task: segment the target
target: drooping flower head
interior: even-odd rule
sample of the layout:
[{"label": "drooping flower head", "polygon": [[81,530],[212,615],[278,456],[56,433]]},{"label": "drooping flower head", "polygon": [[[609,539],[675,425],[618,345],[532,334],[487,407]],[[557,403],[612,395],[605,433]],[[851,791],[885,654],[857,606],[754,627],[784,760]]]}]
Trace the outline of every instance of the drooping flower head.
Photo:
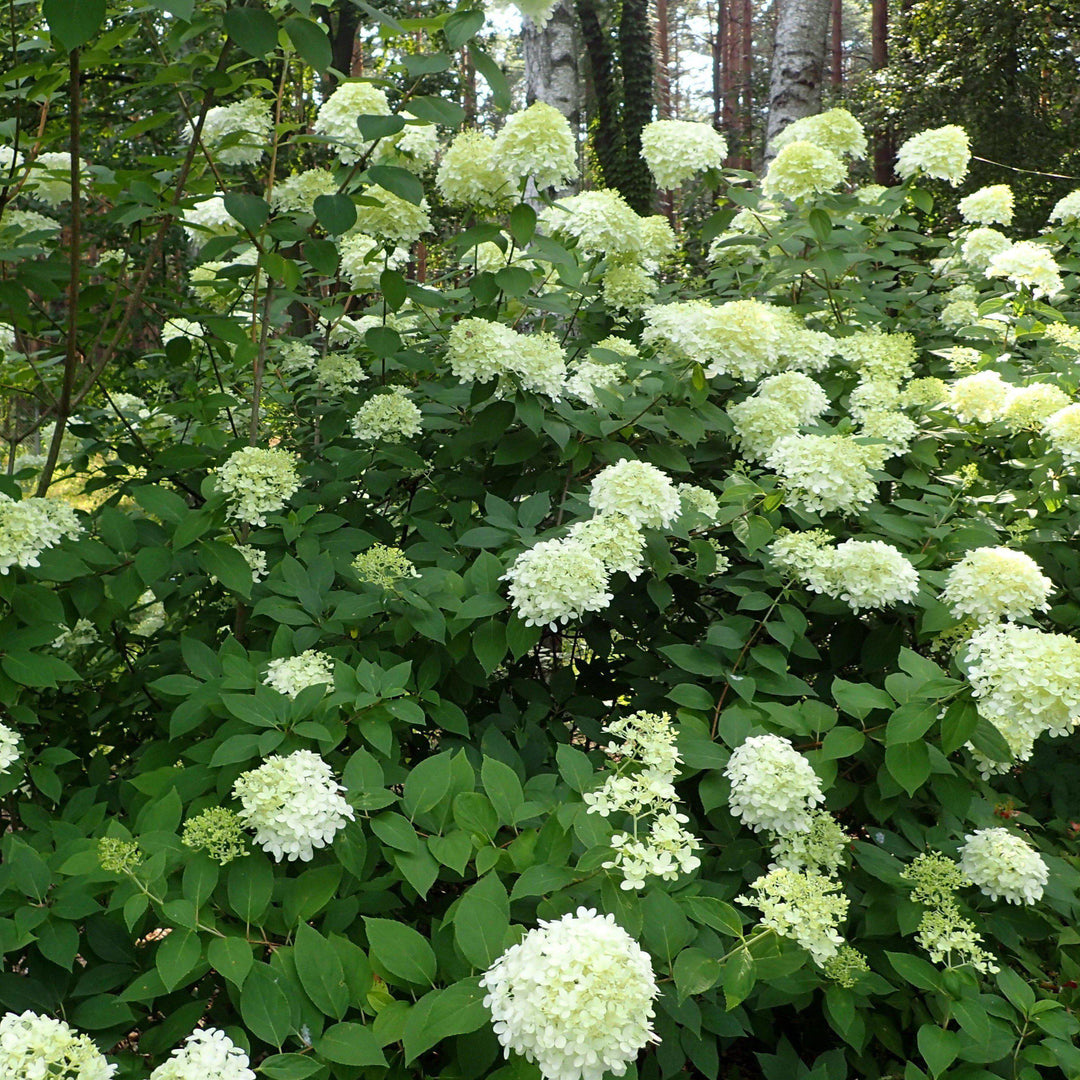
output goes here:
[{"label": "drooping flower head", "polygon": [[495,139],[495,160],[518,182],[531,177],[538,189],[561,186],[578,175],[577,154],[574,137],[567,120],[555,107],[543,102],[537,102],[524,110],[510,115]]},{"label": "drooping flower head", "polygon": [[961,423],[969,423],[974,420],[989,424],[998,418],[1010,392],[1010,387],[995,370],[984,370],[958,379],[949,386],[949,406]]},{"label": "drooping flower head", "polygon": [[553,205],[542,210],[539,219],[546,229],[577,240],[578,250],[585,255],[602,254],[638,258],[646,254],[642,229],[642,219],[630,206],[618,191],[600,188],[561,198]]},{"label": "drooping flower head", "polygon": [[962,872],[986,895],[993,899],[1000,897],[1012,904],[1035,904],[1041,897],[1049,875],[1047,865],[1039,854],[1021,837],[1004,828],[979,829],[966,837],[960,855],[959,865]]},{"label": "drooping flower head", "polygon": [[508,1056],[513,1051],[536,1063],[544,1080],[601,1080],[607,1071],[621,1077],[645,1045],[658,1041],[652,1028],[653,1002],[658,992],[649,955],[609,915],[599,916],[595,910],[581,907],[557,920],[544,920],[497,959],[479,983],[487,992],[483,1003],[491,1010],[495,1033]]},{"label": "drooping flower head", "polygon": [[[1006,235],[995,229],[986,227],[974,228],[965,238],[961,246],[961,257],[970,268],[978,273],[984,273],[993,257],[1011,247],[1012,242]],[[974,303],[974,297],[967,297],[967,303]]]}]

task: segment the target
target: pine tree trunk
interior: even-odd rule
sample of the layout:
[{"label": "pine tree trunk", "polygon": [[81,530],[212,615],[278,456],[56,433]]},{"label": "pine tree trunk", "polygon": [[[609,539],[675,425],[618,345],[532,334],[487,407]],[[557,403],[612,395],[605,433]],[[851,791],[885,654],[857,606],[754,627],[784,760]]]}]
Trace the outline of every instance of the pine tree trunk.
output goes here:
[{"label": "pine tree trunk", "polygon": [[[872,0],[871,19],[872,54],[871,65],[874,70],[884,69],[888,63],[888,0]],[[875,182],[888,186],[893,182],[893,140],[892,133],[887,123],[882,126],[875,134],[874,143],[874,160]]]},{"label": "pine tree trunk", "polygon": [[773,156],[767,145],[794,120],[819,112],[825,59],[825,46],[831,0],[780,0],[770,83],[770,102],[767,132],[766,161]]},{"label": "pine tree trunk", "polygon": [[831,25],[831,83],[835,90],[839,91],[843,84],[843,51],[842,0],[832,0]]}]

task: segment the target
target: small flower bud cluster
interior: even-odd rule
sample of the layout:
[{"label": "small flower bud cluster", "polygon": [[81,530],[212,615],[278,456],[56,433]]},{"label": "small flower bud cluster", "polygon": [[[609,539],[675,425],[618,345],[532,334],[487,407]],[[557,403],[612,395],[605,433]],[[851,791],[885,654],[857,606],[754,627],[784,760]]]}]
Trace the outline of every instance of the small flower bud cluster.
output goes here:
[{"label": "small flower bud cluster", "polygon": [[308,650],[297,656],[274,659],[269,662],[267,673],[263,680],[264,684],[294,699],[304,690],[312,686],[323,684],[333,685],[333,658],[324,653],[314,650]]},{"label": "small flower bud cluster", "polygon": [[184,823],[182,835],[182,843],[191,849],[204,851],[219,864],[225,865],[247,853],[246,838],[239,815],[229,809],[221,807],[209,807]]},{"label": "small flower bud cluster", "polygon": [[400,548],[379,544],[375,544],[353,558],[352,568],[361,581],[373,584],[382,589],[393,589],[401,579],[420,577],[412,563]]},{"label": "small flower bud cluster", "polygon": [[122,874],[130,873],[142,860],[142,855],[135,841],[112,836],[99,838],[97,852],[101,868],[111,873]]},{"label": "small flower bud cluster", "polygon": [[623,874],[622,889],[643,889],[648,877],[653,876],[666,880],[676,880],[680,873],[689,873],[701,864],[694,852],[701,849],[701,843],[683,827],[689,818],[678,810],[674,781],[680,758],[675,747],[676,733],[667,714],[639,712],[609,724],[604,730],[621,741],[610,743],[604,750],[618,764],[599,790],[584,795],[588,811],[606,818],[613,813],[626,813],[632,818],[632,831],[615,833],[610,841],[615,857],[602,865]]}]

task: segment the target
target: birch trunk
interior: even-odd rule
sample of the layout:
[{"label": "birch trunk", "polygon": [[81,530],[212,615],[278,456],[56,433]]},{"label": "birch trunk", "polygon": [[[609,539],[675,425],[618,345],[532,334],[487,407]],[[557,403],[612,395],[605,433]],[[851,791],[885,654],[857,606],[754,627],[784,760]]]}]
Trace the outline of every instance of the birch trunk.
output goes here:
[{"label": "birch trunk", "polygon": [[773,157],[767,145],[794,120],[820,112],[830,0],[780,0],[770,81],[770,95],[767,131],[766,162]]},{"label": "birch trunk", "polygon": [[544,102],[555,107],[567,118],[577,137],[579,131],[582,94],[579,61],[581,46],[576,16],[568,0],[561,0],[544,30],[537,29],[529,20],[525,20],[522,31],[525,72],[526,103]]}]

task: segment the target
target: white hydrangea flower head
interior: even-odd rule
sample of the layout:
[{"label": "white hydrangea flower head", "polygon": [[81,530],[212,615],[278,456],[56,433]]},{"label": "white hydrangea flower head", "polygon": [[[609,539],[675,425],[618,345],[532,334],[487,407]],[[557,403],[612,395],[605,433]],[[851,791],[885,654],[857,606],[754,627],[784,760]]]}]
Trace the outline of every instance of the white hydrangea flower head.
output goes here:
[{"label": "white hydrangea flower head", "polygon": [[236,549],[241,555],[251,570],[253,582],[257,583],[264,579],[268,573],[267,553],[248,544],[237,544]]},{"label": "white hydrangea flower head", "polygon": [[418,406],[410,400],[407,391],[399,387],[393,387],[386,392],[375,395],[361,406],[349,424],[352,432],[361,441],[395,443],[422,433],[422,415]]},{"label": "white hydrangea flower head", "polygon": [[880,469],[884,461],[884,454],[878,446],[860,444],[851,437],[843,435],[799,435],[782,436],[774,445],[766,458],[766,465],[779,474],[791,499],[808,511],[856,513],[875,499],[878,491],[870,469]]},{"label": "white hydrangea flower head", "polygon": [[908,407],[931,408],[944,402],[948,396],[948,387],[944,381],[936,377],[922,377],[913,380],[906,385],[901,392],[899,404]]},{"label": "white hydrangea flower head", "polygon": [[8,1080],[109,1080],[119,1067],[115,1064],[110,1064],[87,1035],[76,1032],[66,1022],[26,1010],[21,1014],[7,1012],[0,1020],[0,1076]]},{"label": "white hydrangea flower head", "polygon": [[361,361],[340,352],[331,352],[317,360],[315,368],[315,377],[318,385],[333,395],[343,395],[354,391],[358,384],[368,379],[367,371]]},{"label": "white hydrangea flower head", "polygon": [[910,333],[888,332],[875,328],[867,331],[860,331],[838,340],[837,346],[844,359],[858,370],[861,378],[867,381],[898,382],[908,377],[917,360],[917,350],[914,337]]},{"label": "white hydrangea flower head", "polygon": [[800,871],[779,867],[751,883],[750,888],[755,894],[736,897],[737,902],[758,908],[762,912],[761,925],[774,931],[779,935],[793,940],[809,952],[819,965],[836,956],[844,940],[838,929],[848,910],[849,899],[840,892],[840,883],[834,878],[811,870]]},{"label": "white hydrangea flower head", "polygon": [[512,603],[519,617],[528,625],[548,626],[553,629],[589,611],[604,610],[610,603],[613,595],[608,591],[609,573],[602,559],[580,540],[551,540],[540,542],[518,556],[502,580],[508,580]]},{"label": "white hydrangea flower head", "polygon": [[590,488],[589,505],[601,513],[620,513],[636,525],[655,528],[668,528],[681,513],[681,501],[676,487],[661,469],[646,462],[625,459],[603,469],[593,480]]},{"label": "white hydrangea flower head", "polygon": [[1014,196],[1010,187],[1004,183],[984,187],[960,200],[958,207],[964,221],[969,224],[983,225],[1002,224],[1008,226],[1012,221],[1014,210]]},{"label": "white hydrangea flower head", "polygon": [[561,186],[578,175],[576,144],[568,121],[555,107],[543,102],[537,102],[523,110],[510,115],[495,138],[495,159],[510,176],[519,182],[531,177],[538,189]]},{"label": "white hydrangea flower head", "polygon": [[943,308],[939,317],[942,324],[946,329],[955,331],[964,327],[977,324],[980,318],[978,306],[974,301],[966,300],[953,300]]},{"label": "white hydrangea flower head", "polygon": [[802,582],[815,592],[825,593],[828,585],[828,572],[834,553],[835,537],[823,530],[816,529],[799,532],[788,532],[776,537],[770,545],[769,550],[774,564],[790,576]]},{"label": "white hydrangea flower head", "polygon": [[834,874],[843,863],[845,853],[852,838],[841,827],[834,816],[824,809],[816,808],[809,811],[810,826],[808,831],[790,832],[777,835],[771,849],[773,861],[769,866],[769,871],[781,867],[796,871],[811,870],[826,874]]},{"label": "white hydrangea flower head", "polygon": [[597,390],[619,394],[619,387],[628,382],[628,374],[625,366],[619,363],[608,363],[588,358],[577,362],[568,374],[563,392],[568,396],[577,398],[589,406],[595,408],[600,406]]},{"label": "white hydrangea flower head", "polygon": [[526,22],[530,23],[536,28],[543,31],[558,6],[558,0],[514,0],[514,6],[520,11]]},{"label": "white hydrangea flower head", "polygon": [[416,578],[420,576],[413,564],[400,548],[376,543],[354,557],[351,567],[361,581],[372,584],[383,589],[394,589],[399,581],[408,578]]},{"label": "white hydrangea flower head", "polygon": [[1052,449],[1061,455],[1065,466],[1072,466],[1080,464],[1080,403],[1068,405],[1047,417],[1043,424],[1043,433]]},{"label": "white hydrangea flower head", "polygon": [[428,213],[428,204],[425,198],[417,205],[377,185],[371,185],[361,190],[361,196],[377,202],[358,205],[354,230],[388,241],[403,245],[410,245],[418,240],[421,235],[433,229]]},{"label": "white hydrangea flower head", "polygon": [[825,586],[821,591],[847,603],[855,613],[863,609],[878,609],[913,601],[919,588],[919,575],[912,563],[896,547],[881,541],[864,541],[848,539],[832,551],[825,572]]},{"label": "white hydrangea flower head", "polygon": [[923,131],[911,137],[902,144],[897,155],[896,170],[899,176],[905,180],[918,174],[945,180],[954,187],[958,186],[966,175],[971,156],[970,143],[966,131],[958,125],[947,125],[942,127]]},{"label": "white hydrangea flower head", "polygon": [[[865,158],[867,150],[867,141],[862,124],[846,109],[835,108],[815,115],[800,118],[794,121],[772,140],[771,147],[775,152],[794,141],[805,141],[829,151],[838,157],[849,156],[856,160]],[[874,195],[878,195],[886,189],[880,188]]]},{"label": "white hydrangea flower head", "polygon": [[1050,252],[1043,244],[1031,241],[1020,241],[991,257],[985,272],[987,277],[994,278],[1004,277],[1018,287],[1030,288],[1034,297],[1043,296],[1050,298],[1062,291],[1064,287],[1060,274],[1060,268]]},{"label": "white hydrangea flower head", "polygon": [[8,772],[19,758],[19,752],[18,748],[19,738],[17,733],[4,723],[0,722],[0,775]]},{"label": "white hydrangea flower head", "polygon": [[653,1030],[654,999],[659,995],[650,958],[611,915],[601,916],[595,910],[581,907],[557,920],[545,920],[500,956],[479,982],[487,992],[483,1003],[491,1010],[494,1030],[508,1058],[511,1050],[536,1063],[544,1080],[601,1080],[607,1071],[622,1077],[643,1047],[658,1040]]},{"label": "white hydrangea flower head", "polygon": [[631,519],[620,513],[603,513],[576,523],[569,529],[568,538],[582,544],[602,562],[608,573],[625,572],[631,580],[635,580],[643,570],[644,537]]},{"label": "white hydrangea flower head", "polygon": [[644,267],[631,262],[621,262],[608,267],[603,275],[601,284],[604,303],[610,310],[634,313],[641,311],[653,300],[659,288],[659,284]]},{"label": "white hydrangea flower head", "polygon": [[726,140],[711,124],[676,120],[659,120],[646,125],[641,134],[641,153],[658,187],[663,190],[675,189],[699,173],[710,169],[721,170],[728,151]]},{"label": "white hydrangea flower head", "polygon": [[702,516],[714,523],[720,512],[719,500],[713,492],[700,486],[687,483],[681,483],[676,486],[681,502],[681,516],[690,513]]},{"label": "white hydrangea flower head", "polygon": [[550,332],[520,333],[505,325],[474,317],[459,320],[452,328],[447,338],[447,354],[453,374],[462,381],[503,379],[512,375],[523,388],[559,400],[564,392],[566,375],[565,354],[557,338]]},{"label": "white hydrangea flower head", "polygon": [[547,231],[565,235],[576,240],[579,252],[587,256],[601,254],[639,258],[647,254],[642,229],[642,219],[630,206],[618,191],[611,189],[597,189],[561,198],[554,204],[541,210],[539,221]]},{"label": "white hydrangea flower head", "polygon": [[750,460],[762,462],[767,458],[778,441],[784,437],[797,434],[800,426],[796,417],[783,401],[755,395],[741,402],[729,406],[726,411],[733,425],[735,437],[740,453]]},{"label": "white hydrangea flower head", "polygon": [[53,498],[25,498],[18,501],[0,492],[0,575],[6,575],[12,566],[23,568],[40,566],[39,557],[43,551],[56,546],[66,539],[75,539],[83,532],[74,510],[69,504]]},{"label": "white hydrangea flower head", "polygon": [[281,368],[288,374],[295,374],[299,372],[313,370],[319,356],[318,350],[310,343],[296,339],[276,339],[273,343],[273,347],[278,356]]},{"label": "white hydrangea flower head", "polygon": [[1074,354],[1080,354],[1080,327],[1061,322],[1052,322],[1045,327],[1044,334],[1045,338],[1061,349]]},{"label": "white hydrangea flower head", "polygon": [[195,248],[199,248],[208,239],[215,236],[224,236],[239,233],[240,227],[225,208],[223,196],[215,195],[197,202],[183,211],[181,221],[187,238]]},{"label": "white hydrangea flower head", "polygon": [[387,258],[385,245],[379,240],[360,232],[351,232],[340,239],[338,244],[341,271],[349,280],[354,292],[370,292],[378,289],[383,269],[399,269],[408,263],[409,251],[399,246],[394,248]]},{"label": "white hydrangea flower head", "polygon": [[1056,202],[1050,213],[1048,221],[1052,223],[1057,223],[1070,226],[1080,224],[1080,188],[1071,192]]},{"label": "white hydrangea flower head", "polygon": [[495,140],[482,132],[471,130],[458,132],[444,153],[436,177],[436,185],[447,202],[455,206],[497,208],[514,194],[512,180],[506,167],[497,155]]},{"label": "white hydrangea flower head", "polygon": [[1013,431],[1017,432],[1028,429],[1039,429],[1050,416],[1071,404],[1071,400],[1068,394],[1058,387],[1050,383],[1036,382],[1023,387],[1015,387],[1010,390],[1000,412],[999,419]]},{"label": "white hydrangea flower head", "polygon": [[767,377],[760,382],[755,392],[758,397],[779,403],[790,412],[799,425],[810,423],[820,418],[829,409],[829,399],[822,387],[814,380],[801,372],[791,371]]},{"label": "white hydrangea flower head", "polygon": [[1000,897],[1012,904],[1034,904],[1041,899],[1049,874],[1047,865],[1039,854],[1022,838],[1004,828],[979,829],[966,836],[960,853],[959,865],[962,872],[986,895],[995,900]]},{"label": "white hydrangea flower head", "polygon": [[768,734],[748,737],[732,754],[723,773],[732,782],[729,803],[732,814],[756,832],[766,830],[782,834],[790,832],[808,832],[811,825],[810,811],[824,800],[819,778],[804,757],[796,751],[788,739]]},{"label": "white hydrangea flower head", "polygon": [[389,116],[391,111],[384,91],[368,82],[349,82],[340,84],[319,108],[313,130],[314,134],[327,138],[334,147],[341,162],[347,165],[355,164],[370,148],[371,143],[362,139],[357,122],[359,117],[367,115],[374,116]]},{"label": "white hydrangea flower head", "polygon": [[833,190],[847,179],[847,169],[842,160],[831,151],[806,140],[795,140],[784,145],[770,164],[762,183],[762,191],[769,196],[777,196],[793,199],[810,198]]},{"label": "white hydrangea flower head", "polygon": [[22,153],[9,146],[0,145],[0,173],[5,174],[4,178],[6,181],[7,175],[16,172],[22,168],[24,158]]},{"label": "white hydrangea flower head", "polygon": [[995,622],[1000,619],[1015,620],[1049,608],[1048,598],[1053,588],[1053,581],[1043,574],[1034,559],[1022,552],[1002,547],[983,547],[970,550],[949,572],[940,598],[955,618],[973,618],[979,622]]},{"label": "white hydrangea flower head", "polygon": [[314,213],[314,202],[319,196],[337,194],[340,186],[332,170],[320,166],[299,172],[277,181],[270,194],[270,203],[273,209],[279,212]]},{"label": "white hydrangea flower head", "polygon": [[864,411],[860,420],[859,436],[876,440],[885,450],[887,457],[893,457],[905,454],[919,431],[918,425],[907,415],[895,409],[869,409]]},{"label": "white hydrangea flower head", "polygon": [[[1080,722],[1080,643],[1069,636],[1006,623],[983,625],[972,634],[968,643],[968,675],[979,714],[999,730],[1017,760],[1024,761],[1030,758],[1036,740],[1043,734],[1058,737],[1070,734]],[[1011,763],[992,761],[968,745],[983,776],[1010,771]]]},{"label": "white hydrangea flower head", "polygon": [[[217,313],[224,313],[235,307],[245,292],[237,279],[220,273],[233,264],[217,261],[210,261],[191,268],[188,277],[192,292],[201,305]],[[180,332],[186,320],[179,319],[169,321],[163,329],[162,338],[164,342],[178,336],[193,336]],[[250,294],[245,305],[250,309]],[[202,336],[200,328],[194,336]]]},{"label": "white hydrangea flower head", "polygon": [[640,218],[640,225],[645,253],[649,259],[659,262],[675,254],[679,246],[679,240],[665,215],[655,214]]},{"label": "white hydrangea flower head", "polygon": [[182,1045],[174,1050],[168,1060],[157,1067],[150,1073],[150,1080],[256,1080],[247,1055],[221,1030],[213,1028],[197,1030],[187,1037]]},{"label": "white hydrangea flower head", "polygon": [[418,119],[406,111],[401,116],[408,121],[400,132],[379,142],[375,149],[374,157],[375,163],[392,165],[406,169],[418,175],[423,175],[435,162],[439,148],[438,133],[435,124]]},{"label": "white hydrangea flower head", "polygon": [[[0,232],[10,229],[18,233],[20,237],[39,232],[56,233],[61,229],[60,223],[49,217],[36,211],[27,209],[13,209],[9,203],[5,208],[3,215],[0,219]],[[4,172],[2,165],[0,165],[0,175]]]},{"label": "white hydrangea flower head", "polygon": [[355,818],[355,810],[343,799],[344,788],[335,781],[331,767],[314,752],[299,750],[288,756],[272,756],[256,769],[243,773],[233,785],[233,795],[243,804],[239,814],[246,827],[255,831],[254,841],[277,861],[311,861],[314,850],[331,844],[336,834]]},{"label": "white hydrangea flower head", "polygon": [[[274,122],[270,103],[257,97],[250,97],[224,105],[213,106],[206,114],[200,137],[200,142],[216,163],[227,165],[257,164],[267,151],[273,139]],[[195,129],[189,121],[185,126],[184,141],[190,145]]]},{"label": "white hydrangea flower head", "polygon": [[985,974],[996,973],[1000,968],[993,962],[993,955],[982,946],[983,939],[973,922],[962,915],[955,902],[947,902],[937,908],[924,911],[914,940],[926,950],[933,962],[953,967],[969,964],[976,970]]},{"label": "white hydrangea flower head", "polygon": [[167,320],[161,331],[161,340],[163,346],[176,339],[180,338],[197,339],[201,340],[204,336],[204,330],[200,323],[177,316]]},{"label": "white hydrangea flower head", "polygon": [[[961,246],[961,258],[973,270],[979,273],[985,273],[993,257],[1009,249],[1013,242],[1006,236],[996,229],[984,227],[974,229],[965,237]],[[970,295],[963,298],[973,303],[975,297]]]},{"label": "white hydrangea flower head", "polygon": [[281,448],[245,447],[234,452],[225,463],[216,470],[218,488],[226,495],[229,507],[229,516],[235,520],[249,524],[261,526],[266,525],[266,514],[282,509],[287,501],[301,486],[294,455]]},{"label": "white hydrangea flower head", "polygon": [[875,378],[861,381],[850,392],[848,403],[848,411],[853,420],[860,421],[869,413],[880,410],[895,410],[901,406],[901,391],[898,383],[892,380]]},{"label": "white hydrangea flower head", "polygon": [[974,421],[990,423],[998,419],[1009,395],[1011,388],[995,370],[984,370],[961,378],[952,383],[949,389],[949,406],[956,416],[959,422],[965,424]]},{"label": "white hydrangea flower head", "polygon": [[291,698],[297,697],[303,690],[316,685],[332,686],[334,681],[333,676],[333,658],[326,654],[315,650],[308,650],[297,656],[273,659],[269,663],[267,673],[263,680],[264,684]]},{"label": "white hydrangea flower head", "polygon": [[620,887],[624,890],[642,889],[650,877],[657,877],[663,880],[674,881],[682,874],[690,873],[702,863],[696,853],[702,846],[699,840],[684,827],[689,818],[671,806],[652,817],[647,832],[639,826],[639,836],[626,833],[614,833],[611,841],[614,857],[602,864],[603,869],[617,870],[623,877]]},{"label": "white hydrangea flower head", "polygon": [[[45,152],[37,155],[33,162],[29,177],[25,185],[25,191],[51,207],[56,208],[70,201],[71,189],[71,155],[67,152]],[[83,191],[89,183],[91,178],[86,162],[80,161],[80,180]]]}]

